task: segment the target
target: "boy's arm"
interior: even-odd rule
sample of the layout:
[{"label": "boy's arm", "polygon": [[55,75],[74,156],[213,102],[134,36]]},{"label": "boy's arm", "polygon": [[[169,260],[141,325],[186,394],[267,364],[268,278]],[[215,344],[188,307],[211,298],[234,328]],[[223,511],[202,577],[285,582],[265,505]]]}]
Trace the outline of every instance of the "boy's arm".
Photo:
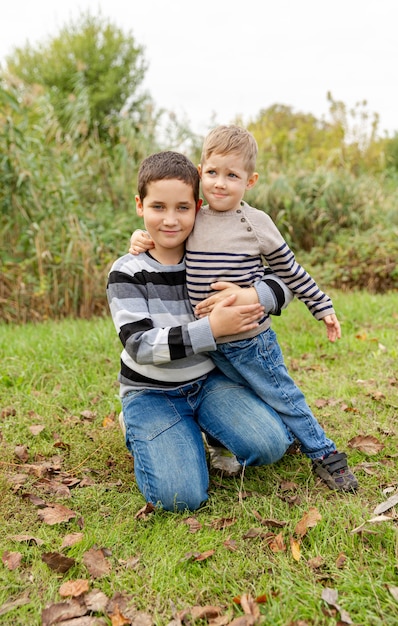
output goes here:
[{"label": "boy's arm", "polygon": [[[259,281],[251,288],[243,288],[233,283],[219,281],[211,285],[215,293],[197,305],[195,309],[195,315],[200,318],[207,316],[213,309],[215,305],[234,294],[236,295],[235,305],[254,304],[258,303],[263,304],[266,314],[280,315],[282,309],[286,308],[295,296],[292,293],[279,277],[271,273],[266,274],[263,280]],[[150,250],[154,245],[152,240],[147,232],[143,230],[137,229],[131,234],[129,252],[134,255]]]},{"label": "boy's arm", "polygon": [[107,295],[112,317],[120,339],[128,355],[137,363],[159,365],[175,360],[216,349],[215,339],[227,334],[235,334],[256,328],[258,321],[263,314],[263,308],[258,304],[232,307],[235,297],[231,296],[216,306],[209,317],[202,320],[193,320],[178,324],[179,318],[186,320],[189,302],[185,308],[183,301],[180,315],[171,315],[166,311],[160,314],[161,319],[168,317],[171,324],[160,328],[149,310],[146,284],[142,284],[142,277],[126,269],[126,263],[121,265],[117,262],[108,276]]},{"label": "boy's arm", "polygon": [[266,274],[262,280],[256,282],[253,287],[243,288],[233,283],[221,281],[211,284],[214,293],[200,303],[195,308],[195,315],[199,318],[209,314],[213,309],[216,304],[233,293],[236,293],[236,304],[246,304],[258,302],[264,306],[264,309],[267,314],[280,315],[282,310],[288,306],[294,297],[290,290],[278,276],[271,272]]},{"label": "boy's arm", "polygon": [[311,276],[296,260],[294,254],[283,238],[277,227],[269,216],[258,210],[255,216],[255,228],[260,246],[260,251],[272,271],[277,275],[296,297],[302,301],[317,320],[322,320],[326,317],[327,336],[331,342],[341,337],[340,325],[336,316],[331,299],[320,289],[315,281]]}]

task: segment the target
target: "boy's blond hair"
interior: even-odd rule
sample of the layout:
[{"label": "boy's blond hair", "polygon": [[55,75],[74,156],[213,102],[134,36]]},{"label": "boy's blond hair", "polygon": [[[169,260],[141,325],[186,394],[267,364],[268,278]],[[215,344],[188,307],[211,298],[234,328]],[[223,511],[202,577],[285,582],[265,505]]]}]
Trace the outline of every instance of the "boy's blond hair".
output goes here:
[{"label": "boy's blond hair", "polygon": [[209,132],[209,134],[205,137],[201,157],[201,167],[209,159],[212,154],[227,155],[227,154],[236,153],[242,157],[246,172],[250,175],[255,171],[258,148],[256,141],[251,133],[245,129],[234,125],[220,125]]}]

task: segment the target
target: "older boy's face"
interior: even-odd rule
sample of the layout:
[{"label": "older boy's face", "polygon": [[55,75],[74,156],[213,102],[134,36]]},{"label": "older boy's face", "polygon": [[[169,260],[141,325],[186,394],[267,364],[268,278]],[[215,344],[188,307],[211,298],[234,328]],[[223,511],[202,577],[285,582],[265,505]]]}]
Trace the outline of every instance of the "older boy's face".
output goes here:
[{"label": "older boy's face", "polygon": [[144,219],[145,227],[154,242],[156,251],[169,251],[174,250],[182,255],[185,248],[185,241],[191,232],[194,224],[196,212],[196,206],[192,187],[177,179],[153,181],[147,186],[147,194],[142,202],[136,195],[136,204],[137,214]]},{"label": "older boy's face", "polygon": [[221,212],[238,209],[245,192],[256,184],[258,177],[257,172],[249,175],[245,169],[243,159],[239,154],[233,153],[224,155],[213,153],[199,170],[201,177],[202,191],[204,196],[210,207],[214,210]]}]

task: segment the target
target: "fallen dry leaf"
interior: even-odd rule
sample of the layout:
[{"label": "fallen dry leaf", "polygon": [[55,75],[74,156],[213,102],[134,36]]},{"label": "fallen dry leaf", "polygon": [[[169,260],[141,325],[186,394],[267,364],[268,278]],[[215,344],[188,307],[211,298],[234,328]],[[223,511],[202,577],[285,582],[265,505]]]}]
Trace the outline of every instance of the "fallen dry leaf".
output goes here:
[{"label": "fallen dry leaf", "polygon": [[18,552],[11,552],[7,550],[5,550],[2,555],[2,561],[5,566],[11,571],[15,570],[16,569],[20,566],[22,559],[22,554]]},{"label": "fallen dry leaf", "polygon": [[254,617],[249,615],[245,615],[234,619],[230,622],[229,621],[229,626],[253,626],[255,623]]},{"label": "fallen dry leaf", "polygon": [[381,523],[387,521],[393,521],[393,518],[388,516],[382,515],[380,515],[365,521],[359,526],[349,532],[352,534],[362,531],[364,526],[368,523]]},{"label": "fallen dry leaf", "polygon": [[371,435],[358,435],[348,441],[348,446],[352,448],[357,449],[366,454],[370,455],[374,455],[378,453],[383,450],[384,446],[377,438]]},{"label": "fallen dry leaf", "polygon": [[31,433],[35,436],[36,436],[42,432],[45,428],[45,426],[41,424],[38,424],[34,425],[28,426]]},{"label": "fallen dry leaf", "polygon": [[[227,615],[220,615],[219,617],[213,618],[209,620],[209,626],[229,626],[230,622],[230,617]],[[181,623],[177,626],[181,626]],[[169,624],[168,626],[174,626]],[[176,626],[178,625],[173,625]]]},{"label": "fallen dry leaf", "polygon": [[186,523],[189,527],[189,532],[193,534],[197,532],[202,528],[202,524],[194,517],[189,517],[182,520],[185,525]]},{"label": "fallen dry leaf", "polygon": [[10,539],[16,541],[23,542],[34,543],[37,545],[41,545],[45,542],[44,541],[31,535],[25,534],[18,534],[20,535],[16,535],[10,536]]},{"label": "fallen dry leaf", "polygon": [[234,552],[235,551],[237,550],[237,544],[236,540],[232,540],[231,538],[227,538],[223,543],[224,547],[229,550]]},{"label": "fallen dry leaf", "polygon": [[220,607],[209,605],[203,606],[195,606],[190,609],[190,613],[193,620],[205,619],[207,620],[218,617],[222,613],[222,609]]},{"label": "fallen dry leaf", "polygon": [[98,589],[94,589],[83,597],[88,611],[93,613],[97,613],[104,612],[108,604],[109,600],[107,596],[103,592]]},{"label": "fallen dry leaf", "polygon": [[64,573],[68,571],[75,563],[75,559],[67,557],[59,553],[55,552],[42,553],[42,560],[49,568],[58,573]]},{"label": "fallen dry leaf", "polygon": [[62,549],[68,547],[70,547],[80,542],[83,538],[83,533],[75,532],[76,533],[71,533],[64,536],[62,543],[60,548]]},{"label": "fallen dry leaf", "polygon": [[78,579],[76,580],[71,580],[63,583],[59,589],[59,594],[63,597],[69,597],[67,596],[76,597],[81,595],[84,593],[88,592],[89,588],[89,581],[84,579]]},{"label": "fallen dry leaf", "polygon": [[252,510],[253,514],[256,518],[261,524],[266,526],[273,527],[281,528],[287,525],[287,521],[280,521],[272,519],[267,518],[263,518],[256,510]]},{"label": "fallen dry leaf", "polygon": [[8,600],[0,606],[0,616],[1,616],[17,608],[25,605],[30,603],[29,593],[25,591],[17,597],[13,599]]},{"label": "fallen dry leaf", "polygon": [[84,564],[93,578],[100,578],[110,573],[111,569],[111,564],[105,558],[103,550],[99,549],[91,548],[84,554],[82,560]]},{"label": "fallen dry leaf", "polygon": [[313,569],[315,570],[318,569],[323,566],[324,562],[324,559],[319,555],[317,556],[312,558],[308,560],[307,565]]},{"label": "fallen dry leaf", "polygon": [[131,622],[130,619],[124,616],[120,611],[118,606],[116,606],[113,613],[109,615],[111,622],[112,626],[124,626],[132,623]]},{"label": "fallen dry leaf", "polygon": [[213,550],[209,550],[199,554],[196,556],[194,558],[195,561],[201,561],[205,560],[214,555],[215,551],[214,548]]},{"label": "fallen dry leaf", "polygon": [[240,598],[240,603],[243,610],[246,615],[253,617],[255,623],[260,617],[260,611],[257,603],[253,597],[247,593],[243,593]]},{"label": "fallen dry leaf", "polygon": [[249,539],[259,537],[264,539],[267,535],[262,528],[251,528],[243,535],[243,539]]},{"label": "fallen dry leaf", "polygon": [[236,518],[221,518],[216,520],[215,520],[211,523],[211,527],[215,529],[216,530],[224,530],[224,529],[233,525],[236,523]]},{"label": "fallen dry leaf", "polygon": [[90,421],[94,420],[97,416],[97,411],[85,410],[81,412],[80,413],[80,414],[83,418],[88,420]]},{"label": "fallen dry leaf", "polygon": [[28,500],[34,505],[38,507],[43,508],[47,507],[47,503],[41,498],[38,496],[34,494],[28,493],[24,493],[23,495],[22,493],[22,498]]},{"label": "fallen dry leaf", "polygon": [[299,561],[301,557],[300,542],[296,540],[292,537],[290,537],[290,544],[292,556],[294,560]]},{"label": "fallen dry leaf", "polygon": [[136,569],[140,561],[139,557],[132,556],[127,559],[118,559],[119,564],[127,569]]},{"label": "fallen dry leaf", "polygon": [[315,507],[311,507],[304,515],[300,521],[297,524],[295,528],[295,532],[298,536],[303,537],[306,533],[308,528],[311,528],[317,525],[318,521],[321,521],[322,517],[319,512]]},{"label": "fallen dry leaf", "polygon": [[16,445],[14,449],[14,453],[17,458],[25,464],[29,457],[28,451],[28,447],[25,445]]},{"label": "fallen dry leaf", "polygon": [[146,519],[149,515],[155,511],[155,507],[152,503],[148,502],[145,506],[140,509],[135,515],[135,519]]},{"label": "fallen dry leaf", "polygon": [[17,415],[16,414],[16,410],[14,407],[8,406],[10,407],[5,407],[1,410],[0,417],[3,418],[4,418]]},{"label": "fallen dry leaf", "polygon": [[298,484],[292,481],[290,481],[282,480],[280,483],[280,490],[283,492],[290,491],[294,491],[298,489]]},{"label": "fallen dry leaf", "polygon": [[71,493],[69,487],[61,482],[56,480],[43,477],[34,483],[35,487],[42,490],[46,493],[54,494],[62,498],[67,498],[71,497]]},{"label": "fallen dry leaf", "polygon": [[62,622],[86,615],[86,607],[84,603],[73,597],[72,599],[67,601],[53,604],[45,608],[42,612],[42,626],[52,626],[60,622]]},{"label": "fallen dry leaf", "polygon": [[275,553],[286,550],[286,547],[284,541],[282,532],[280,532],[280,533],[272,537],[268,543],[269,546],[271,550]]},{"label": "fallen dry leaf", "polygon": [[68,521],[78,515],[73,511],[62,505],[58,504],[48,505],[46,508],[38,510],[38,517],[43,521],[49,525],[52,525]]},{"label": "fallen dry leaf", "polygon": [[342,551],[338,556],[336,560],[336,567],[339,569],[343,568],[345,564],[347,558],[345,554]]},{"label": "fallen dry leaf", "polygon": [[347,612],[341,608],[337,602],[338,597],[338,593],[336,590],[326,587],[322,592],[322,599],[328,603],[331,606],[337,610],[340,614],[340,621],[344,624],[354,624]]},{"label": "fallen dry leaf", "polygon": [[390,585],[387,585],[387,588],[394,599],[398,602],[398,587]]},{"label": "fallen dry leaf", "polygon": [[398,493],[395,493],[395,494],[391,496],[385,501],[377,506],[374,510],[374,514],[377,515],[381,514],[398,504]]}]

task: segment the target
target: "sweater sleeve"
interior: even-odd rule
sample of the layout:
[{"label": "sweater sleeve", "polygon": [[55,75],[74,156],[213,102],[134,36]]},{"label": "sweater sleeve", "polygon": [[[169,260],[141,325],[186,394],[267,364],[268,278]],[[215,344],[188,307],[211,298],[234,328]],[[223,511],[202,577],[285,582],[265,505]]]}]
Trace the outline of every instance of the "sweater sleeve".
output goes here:
[{"label": "sweater sleeve", "polygon": [[173,276],[174,282],[171,286],[163,283],[161,272],[144,272],[137,261],[131,260],[131,255],[128,260],[124,257],[115,263],[108,276],[107,297],[114,325],[125,350],[131,359],[139,365],[161,365],[196,354],[217,349],[208,318],[195,321],[191,312],[190,305],[184,294],[185,271],[181,280],[177,272]]},{"label": "sweater sleeve", "polygon": [[263,212],[258,210],[252,220],[258,239],[261,253],[272,271],[296,297],[304,303],[315,318],[319,320],[326,316],[334,313],[333,305],[330,297],[322,291],[308,272],[296,261],[294,253],[289,247],[271,218]]}]

